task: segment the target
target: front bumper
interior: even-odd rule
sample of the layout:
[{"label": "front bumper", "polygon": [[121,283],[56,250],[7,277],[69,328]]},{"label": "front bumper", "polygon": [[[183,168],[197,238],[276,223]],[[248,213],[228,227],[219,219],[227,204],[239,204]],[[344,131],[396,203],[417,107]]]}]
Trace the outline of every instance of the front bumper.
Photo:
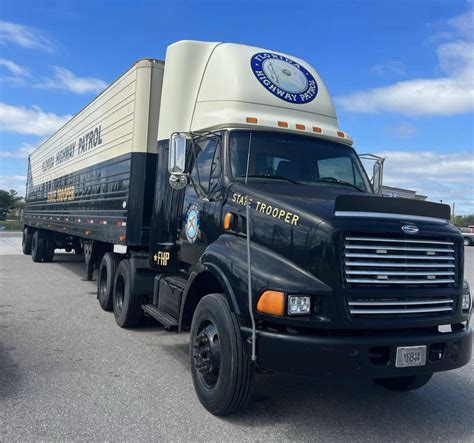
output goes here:
[{"label": "front bumper", "polygon": [[[396,377],[450,370],[463,366],[470,361],[472,350],[472,330],[468,327],[460,331],[449,333],[377,336],[320,336],[257,331],[257,362],[261,368],[295,375],[372,378]],[[426,365],[421,367],[403,368],[395,367],[396,348],[403,346],[418,346],[427,345],[427,358]],[[250,356],[250,346],[251,328],[242,327],[241,332]]]}]

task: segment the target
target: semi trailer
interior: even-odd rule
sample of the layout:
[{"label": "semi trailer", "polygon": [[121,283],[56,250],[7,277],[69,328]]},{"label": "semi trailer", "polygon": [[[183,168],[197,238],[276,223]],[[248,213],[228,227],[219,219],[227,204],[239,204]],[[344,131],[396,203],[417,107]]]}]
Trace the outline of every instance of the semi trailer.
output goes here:
[{"label": "semi trailer", "polygon": [[37,263],[52,262],[56,248],[83,254],[89,280],[97,268],[97,298],[102,309],[113,311],[116,322],[122,328],[133,327],[148,315],[170,330],[190,331],[189,355],[193,382],[199,400],[212,414],[225,415],[241,409],[250,399],[257,372],[274,371],[297,375],[365,378],[393,391],[415,390],[428,382],[433,373],[462,367],[470,361],[472,346],[470,289],[463,279],[463,238],[450,221],[450,208],[443,204],[379,196],[381,167],[371,183],[348,133],[340,129],[331,96],[317,71],[305,60],[280,52],[237,44],[183,41],[168,46],[165,62],[151,59],[140,60],[29,156],[23,249]]}]

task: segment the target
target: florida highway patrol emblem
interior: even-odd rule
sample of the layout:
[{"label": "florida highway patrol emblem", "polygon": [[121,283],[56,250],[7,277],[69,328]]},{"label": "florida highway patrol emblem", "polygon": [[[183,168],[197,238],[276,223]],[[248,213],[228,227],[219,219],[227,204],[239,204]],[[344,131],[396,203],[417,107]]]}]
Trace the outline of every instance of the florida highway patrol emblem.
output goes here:
[{"label": "florida highway patrol emblem", "polygon": [[270,92],[277,97],[287,102],[298,104],[303,104],[311,102],[317,96],[318,90],[318,85],[313,75],[304,66],[289,58],[275,53],[265,52],[261,52],[253,55],[251,59],[251,68],[258,81]]},{"label": "florida highway patrol emblem", "polygon": [[199,209],[196,205],[192,204],[189,208],[187,212],[186,220],[185,225],[185,234],[187,239],[190,243],[194,243],[198,237],[200,220]]}]

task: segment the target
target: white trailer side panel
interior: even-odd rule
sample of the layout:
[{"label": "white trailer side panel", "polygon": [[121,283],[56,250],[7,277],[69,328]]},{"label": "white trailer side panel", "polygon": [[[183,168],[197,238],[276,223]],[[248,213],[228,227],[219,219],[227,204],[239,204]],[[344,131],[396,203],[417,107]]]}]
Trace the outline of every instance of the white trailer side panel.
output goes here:
[{"label": "white trailer side panel", "polygon": [[[30,155],[25,216],[28,224],[53,230],[107,241],[140,244],[144,241],[143,234],[152,211],[143,202],[145,193],[148,199],[153,190],[149,188],[156,164],[158,123],[164,64],[155,60],[140,60]],[[137,202],[137,194],[142,196]]]}]

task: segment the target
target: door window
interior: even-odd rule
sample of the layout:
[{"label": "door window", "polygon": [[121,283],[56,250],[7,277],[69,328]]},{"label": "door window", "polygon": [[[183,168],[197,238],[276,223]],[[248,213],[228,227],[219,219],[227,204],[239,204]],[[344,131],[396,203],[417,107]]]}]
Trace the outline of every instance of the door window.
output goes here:
[{"label": "door window", "polygon": [[216,192],[218,190],[222,171],[221,169],[220,148],[219,139],[207,139],[196,143],[197,151],[197,156],[191,175],[195,183],[199,183],[204,191],[211,194]]}]

